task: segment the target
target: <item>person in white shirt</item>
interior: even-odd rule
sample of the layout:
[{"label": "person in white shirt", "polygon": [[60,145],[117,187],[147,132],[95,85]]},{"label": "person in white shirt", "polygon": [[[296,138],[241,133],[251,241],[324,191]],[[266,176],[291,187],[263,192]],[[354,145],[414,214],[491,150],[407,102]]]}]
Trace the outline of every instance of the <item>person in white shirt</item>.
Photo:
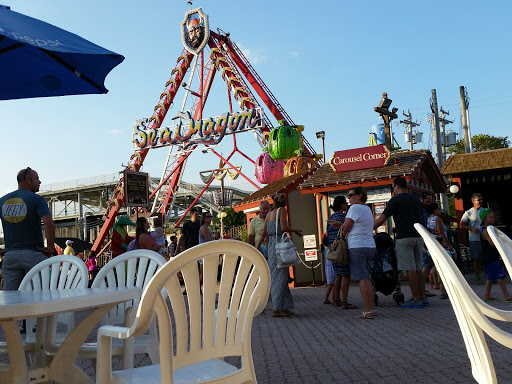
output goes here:
[{"label": "person in white shirt", "polygon": [[359,186],[351,189],[348,195],[350,206],[344,223],[341,228],[347,237],[351,274],[352,280],[359,280],[359,284],[364,307],[363,311],[355,317],[361,319],[373,319],[376,315],[374,308],[374,298],[373,287],[370,279],[371,273],[371,265],[375,252],[375,243],[373,237],[374,218],[371,209],[366,205],[367,195],[365,188]]},{"label": "person in white shirt", "polygon": [[[270,209],[270,205],[268,201],[265,200],[260,203],[259,207],[259,211],[258,215],[251,219],[249,227],[248,239],[248,243],[255,247],[259,240],[262,230],[264,226],[266,216]],[[266,255],[266,252],[262,254]]]},{"label": "person in white shirt", "polygon": [[474,207],[471,208],[463,214],[460,224],[460,228],[469,231],[469,237],[470,255],[473,262],[473,267],[476,279],[476,284],[481,284],[480,274],[481,272],[482,247],[480,237],[480,229],[481,221],[479,217],[479,213],[482,208],[483,200],[481,193],[476,193],[472,195],[471,200]]}]

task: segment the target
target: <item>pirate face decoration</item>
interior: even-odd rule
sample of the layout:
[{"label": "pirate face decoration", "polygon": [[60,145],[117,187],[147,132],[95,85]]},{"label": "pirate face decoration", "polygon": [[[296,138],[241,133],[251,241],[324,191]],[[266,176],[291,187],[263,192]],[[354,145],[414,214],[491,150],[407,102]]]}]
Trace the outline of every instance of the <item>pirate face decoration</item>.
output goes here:
[{"label": "pirate face decoration", "polygon": [[209,31],[208,16],[202,12],[201,8],[197,8],[186,13],[184,19],[181,24],[182,38],[183,43],[186,50],[195,55],[199,54],[207,43],[209,39]]}]

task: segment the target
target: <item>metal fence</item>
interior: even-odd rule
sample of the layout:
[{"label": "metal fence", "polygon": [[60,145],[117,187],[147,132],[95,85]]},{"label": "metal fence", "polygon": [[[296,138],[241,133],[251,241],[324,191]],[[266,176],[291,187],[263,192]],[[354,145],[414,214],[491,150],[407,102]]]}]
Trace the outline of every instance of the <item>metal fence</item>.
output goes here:
[{"label": "metal fence", "polygon": [[234,239],[238,239],[242,241],[247,242],[248,238],[248,232],[247,225],[243,225],[243,226],[234,227],[227,229],[224,231],[230,238]]},{"label": "metal fence", "polygon": [[70,189],[75,189],[79,187],[89,186],[93,185],[110,184],[119,182],[120,174],[116,173],[112,174],[102,175],[79,179],[72,180],[56,183],[51,184],[41,185],[40,189],[42,192],[51,191],[56,191]]}]

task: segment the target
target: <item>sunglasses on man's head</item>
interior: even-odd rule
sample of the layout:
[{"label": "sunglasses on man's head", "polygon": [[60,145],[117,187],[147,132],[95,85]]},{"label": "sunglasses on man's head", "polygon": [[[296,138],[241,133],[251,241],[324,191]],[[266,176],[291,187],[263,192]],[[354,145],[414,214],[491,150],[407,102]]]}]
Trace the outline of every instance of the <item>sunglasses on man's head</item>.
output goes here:
[{"label": "sunglasses on man's head", "polygon": [[29,171],[31,171],[31,168],[29,167],[27,167],[24,172],[23,177],[23,181],[25,181],[27,177]]}]

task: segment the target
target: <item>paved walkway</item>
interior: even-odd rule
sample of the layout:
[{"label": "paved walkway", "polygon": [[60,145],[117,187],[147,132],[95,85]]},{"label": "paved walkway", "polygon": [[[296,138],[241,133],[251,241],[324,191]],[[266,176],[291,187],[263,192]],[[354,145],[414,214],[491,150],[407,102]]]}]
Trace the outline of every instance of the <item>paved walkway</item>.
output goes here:
[{"label": "paved walkway", "polygon": [[[293,288],[292,293],[295,303],[294,315],[288,318],[272,318],[270,302],[264,313],[254,319],[253,330],[253,354],[258,383],[426,383],[474,383],[469,360],[459,328],[449,300],[441,300],[439,295],[430,299],[431,307],[420,309],[403,309],[397,306],[390,296],[379,295],[378,317],[373,320],[354,319],[357,310],[344,310],[339,307],[323,304],[324,287]],[[489,347],[500,383],[512,382],[511,351],[488,338]],[[362,303],[357,285],[350,285],[349,302],[361,307]],[[96,371],[89,360],[77,360],[78,364],[94,379]],[[135,362],[137,366],[149,364],[149,358],[137,354]],[[497,307],[512,310],[512,304],[500,302],[492,304]],[[496,297],[503,299],[499,287],[495,285],[492,292]],[[472,285],[478,295],[483,295],[483,285]],[[405,285],[402,289],[407,300],[410,296],[409,286]],[[506,328],[512,333],[512,324]],[[89,339],[95,339],[94,333]]]}]

